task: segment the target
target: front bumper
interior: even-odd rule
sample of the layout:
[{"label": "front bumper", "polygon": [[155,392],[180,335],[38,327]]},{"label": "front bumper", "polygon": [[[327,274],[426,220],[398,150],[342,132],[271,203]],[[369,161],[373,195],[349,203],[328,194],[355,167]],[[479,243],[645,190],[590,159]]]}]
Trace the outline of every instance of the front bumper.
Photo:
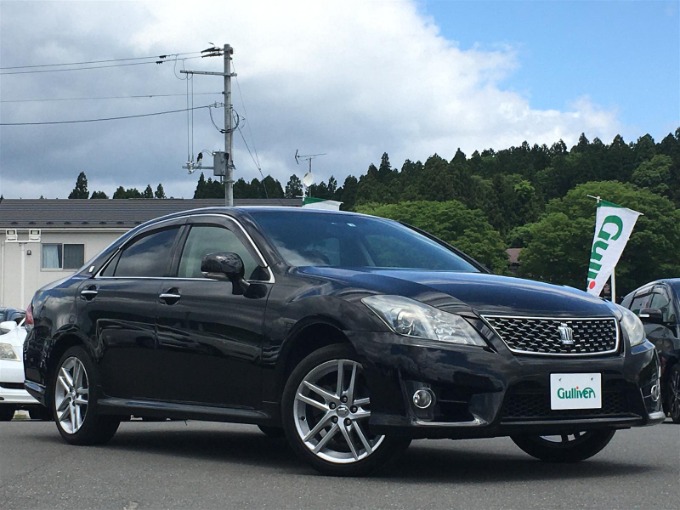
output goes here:
[{"label": "front bumper", "polygon": [[[664,420],[659,393],[659,361],[653,345],[647,342],[621,354],[587,357],[514,355],[508,350],[445,344],[433,341],[408,339],[391,333],[360,333],[349,337],[364,362],[365,373],[372,390],[370,426],[373,432],[415,437],[447,438],[474,438],[527,434],[550,435],[602,428],[624,428],[655,424]],[[600,373],[602,382],[602,408],[552,411],[550,401],[550,375],[554,373]],[[426,390],[434,397],[432,405],[422,409],[414,404],[413,395],[419,390]]]},{"label": "front bumper", "polygon": [[27,405],[38,404],[38,401],[29,394],[24,387],[24,371],[22,362],[0,360],[0,405],[5,405],[9,404],[18,406]]}]

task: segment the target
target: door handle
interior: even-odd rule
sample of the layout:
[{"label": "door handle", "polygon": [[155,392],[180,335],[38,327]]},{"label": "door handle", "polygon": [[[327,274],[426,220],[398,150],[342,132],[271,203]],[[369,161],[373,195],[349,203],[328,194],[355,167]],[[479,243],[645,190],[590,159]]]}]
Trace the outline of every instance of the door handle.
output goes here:
[{"label": "door handle", "polygon": [[95,286],[90,286],[85,289],[81,290],[80,294],[82,298],[89,301],[93,299],[98,295],[98,291],[97,291]]},{"label": "door handle", "polygon": [[170,305],[174,304],[181,299],[181,295],[178,289],[174,288],[162,293],[159,296],[159,300],[165,303]]}]

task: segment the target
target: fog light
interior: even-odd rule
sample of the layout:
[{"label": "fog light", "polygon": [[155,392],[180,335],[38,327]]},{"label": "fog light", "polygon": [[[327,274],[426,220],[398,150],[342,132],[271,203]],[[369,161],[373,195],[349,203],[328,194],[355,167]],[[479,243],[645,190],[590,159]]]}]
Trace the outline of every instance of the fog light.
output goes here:
[{"label": "fog light", "polygon": [[658,384],[654,384],[651,389],[650,395],[653,401],[656,402],[660,399],[660,387]]},{"label": "fog light", "polygon": [[418,389],[413,395],[413,402],[416,407],[420,409],[426,409],[432,405],[434,401],[434,396],[430,389]]}]

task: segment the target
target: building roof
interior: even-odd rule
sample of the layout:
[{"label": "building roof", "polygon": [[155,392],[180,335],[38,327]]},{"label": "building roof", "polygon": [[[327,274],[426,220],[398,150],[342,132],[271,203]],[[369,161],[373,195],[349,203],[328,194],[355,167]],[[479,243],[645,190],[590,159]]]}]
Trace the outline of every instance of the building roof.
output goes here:
[{"label": "building roof", "polygon": [[[82,229],[103,228],[128,229],[154,218],[180,211],[205,207],[224,206],[224,199],[70,199],[0,199],[0,229]],[[301,206],[301,199],[234,199],[234,205],[239,206],[257,205],[262,206]]]}]

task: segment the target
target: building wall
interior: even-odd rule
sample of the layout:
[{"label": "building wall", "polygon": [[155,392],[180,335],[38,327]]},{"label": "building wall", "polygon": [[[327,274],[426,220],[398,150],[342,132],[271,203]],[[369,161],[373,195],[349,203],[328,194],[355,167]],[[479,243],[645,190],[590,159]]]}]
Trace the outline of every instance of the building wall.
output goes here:
[{"label": "building wall", "polygon": [[0,233],[0,306],[12,307],[22,309],[26,308],[36,291],[43,286],[73,273],[74,269],[63,270],[42,268],[42,244],[84,244],[84,262],[88,261],[122,234],[126,229],[89,230],[81,229],[69,231],[65,230],[41,230],[40,242],[28,242],[28,230],[18,230],[18,242],[7,241],[4,231]]}]

